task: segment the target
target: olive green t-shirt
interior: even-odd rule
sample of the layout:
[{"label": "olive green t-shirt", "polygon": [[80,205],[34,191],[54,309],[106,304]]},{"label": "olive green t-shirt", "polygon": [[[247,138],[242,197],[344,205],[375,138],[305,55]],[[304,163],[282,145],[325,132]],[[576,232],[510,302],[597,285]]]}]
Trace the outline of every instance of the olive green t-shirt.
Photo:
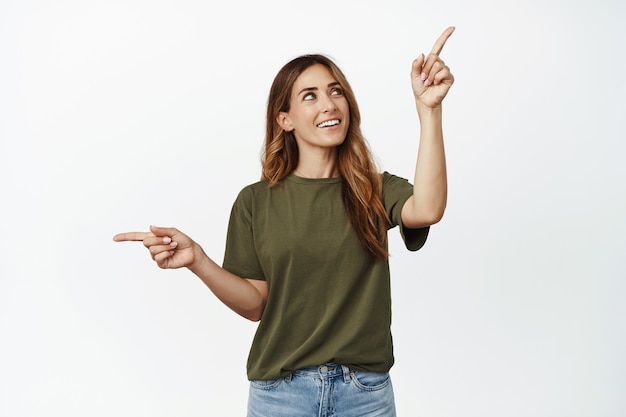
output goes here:
[{"label": "olive green t-shirt", "polygon": [[[241,277],[267,281],[269,288],[267,303],[252,344],[248,360],[247,370],[250,381],[276,379],[299,369],[331,362],[345,365],[358,370],[387,372],[394,362],[391,331],[391,308],[389,266],[387,261],[372,262],[362,248],[353,230],[345,211],[341,193],[342,181],[338,178],[308,179],[290,175],[271,188],[263,181],[245,187],[238,196],[233,206],[229,223],[223,268]],[[418,250],[425,242],[430,228],[408,229],[401,226],[401,208],[414,191],[408,181],[385,172],[383,176],[383,202],[393,227],[398,225],[408,250]]]}]

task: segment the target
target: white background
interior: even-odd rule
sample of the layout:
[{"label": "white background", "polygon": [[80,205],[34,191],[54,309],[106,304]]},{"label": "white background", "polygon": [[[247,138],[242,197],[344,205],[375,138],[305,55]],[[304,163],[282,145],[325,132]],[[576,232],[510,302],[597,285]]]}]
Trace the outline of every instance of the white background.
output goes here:
[{"label": "white background", "polygon": [[449,206],[443,221],[434,227],[424,249],[414,254],[404,250],[394,229],[391,242],[396,364],[392,370],[399,416],[479,416],[614,417],[626,415],[626,259],[626,168],[624,153],[626,5],[620,1],[320,1],[316,2],[240,1],[66,1],[2,0],[0,4],[0,231],[0,416],[243,416],[247,397],[245,362],[255,326],[226,309],[189,271],[161,271],[140,244],[111,242],[116,232],[147,229],[150,224],[175,226],[193,236],[217,262],[221,262],[230,206],[241,187],[259,179],[266,96],[274,75],[285,62],[302,53],[321,52],[333,56],[351,82],[361,106],[364,130],[381,168],[410,179],[415,161],[418,127],[409,80],[411,60],[426,51],[449,24],[458,27],[441,54],[457,79],[443,107],[449,172]]}]

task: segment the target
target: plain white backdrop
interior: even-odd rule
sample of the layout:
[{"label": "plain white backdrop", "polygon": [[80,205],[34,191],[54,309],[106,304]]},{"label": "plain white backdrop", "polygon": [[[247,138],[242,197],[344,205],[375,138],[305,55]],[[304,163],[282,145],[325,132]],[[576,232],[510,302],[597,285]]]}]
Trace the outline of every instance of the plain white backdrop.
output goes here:
[{"label": "plain white backdrop", "polygon": [[396,229],[391,236],[395,362],[392,370],[399,416],[616,417],[626,415],[626,258],[626,167],[624,153],[626,7],[622,1],[350,1],[156,1],[0,0],[0,260],[0,416],[244,416],[247,397],[246,358],[255,326],[226,309],[188,270],[158,270],[141,244],[115,244],[111,239],[116,232],[147,229],[150,224],[178,227],[196,239],[217,262],[221,262],[229,210],[238,190],[259,178],[266,98],[273,76],[284,63],[302,53],[320,52],[330,55],[343,68],[359,99],[365,133],[381,168],[411,179],[417,147],[418,126],[409,81],[411,59],[428,50],[447,25],[458,27],[441,54],[457,79],[443,106],[449,173],[449,207],[442,222],[433,227],[425,248],[414,254],[403,249]]}]

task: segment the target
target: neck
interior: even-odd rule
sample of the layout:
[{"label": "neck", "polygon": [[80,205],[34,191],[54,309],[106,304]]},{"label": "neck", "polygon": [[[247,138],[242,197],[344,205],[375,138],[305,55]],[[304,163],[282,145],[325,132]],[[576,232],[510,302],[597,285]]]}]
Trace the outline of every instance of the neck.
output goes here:
[{"label": "neck", "polygon": [[301,177],[314,179],[317,178],[332,178],[340,176],[338,171],[336,153],[334,153],[330,156],[319,158],[305,158],[301,156],[298,162],[296,169],[294,170],[295,174]]}]

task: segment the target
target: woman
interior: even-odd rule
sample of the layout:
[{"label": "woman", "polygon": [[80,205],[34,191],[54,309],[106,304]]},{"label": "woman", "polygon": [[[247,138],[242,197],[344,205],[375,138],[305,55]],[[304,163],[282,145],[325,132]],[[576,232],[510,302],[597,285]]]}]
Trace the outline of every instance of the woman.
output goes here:
[{"label": "woman", "polygon": [[443,140],[441,102],[455,79],[438,55],[455,28],[445,30],[428,56],[420,55],[412,64],[411,79],[421,127],[420,144],[413,183],[390,174],[377,172],[360,129],[360,115],[354,95],[344,75],[332,61],[322,55],[305,55],[292,60],[279,71],[272,85],[268,101],[265,146],[261,181],[243,188],[233,206],[229,224],[223,268],[214,263],[197,243],[176,229],[151,226],[150,231],[116,234],[114,241],[142,241],[160,268],[189,267],[230,309],[251,320],[260,321],[248,358],[248,377],[250,381],[248,416],[395,416],[395,404],[388,372],[393,363],[390,289],[386,230],[398,225],[408,250],[418,250],[425,242],[430,226],[441,219],[446,205],[447,185]]}]

